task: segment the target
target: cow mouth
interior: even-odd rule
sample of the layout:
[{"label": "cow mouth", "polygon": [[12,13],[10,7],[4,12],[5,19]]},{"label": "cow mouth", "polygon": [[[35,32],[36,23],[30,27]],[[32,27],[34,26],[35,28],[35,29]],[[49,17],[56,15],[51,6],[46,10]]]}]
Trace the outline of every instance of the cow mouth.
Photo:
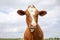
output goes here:
[{"label": "cow mouth", "polygon": [[29,28],[31,32],[34,32],[36,28],[35,27],[31,27]]},{"label": "cow mouth", "polygon": [[34,28],[31,28],[30,31],[33,32],[34,32]]},{"label": "cow mouth", "polygon": [[37,27],[32,25],[30,26],[29,27],[30,31],[33,32],[34,32]]}]

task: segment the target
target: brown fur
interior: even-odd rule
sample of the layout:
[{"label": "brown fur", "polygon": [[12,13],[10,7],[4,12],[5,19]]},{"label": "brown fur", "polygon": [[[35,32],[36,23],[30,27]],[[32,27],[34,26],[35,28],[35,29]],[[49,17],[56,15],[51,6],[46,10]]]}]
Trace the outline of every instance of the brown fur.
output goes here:
[{"label": "brown fur", "polygon": [[[40,11],[36,10],[34,17],[35,23],[36,21],[36,25],[35,28],[32,24],[31,26],[32,19],[30,14],[27,9],[26,11],[19,10],[16,12],[20,15],[26,15],[26,18],[27,28],[24,34],[24,40],[43,40],[44,35],[43,34],[42,30],[38,24],[38,15],[43,16],[48,12],[45,11]],[[32,27],[34,30],[32,33],[30,30]],[[36,8],[35,7],[34,4],[32,7]],[[30,7],[32,6],[28,6],[28,8]]]},{"label": "brown fur", "polygon": [[43,33],[40,27],[39,26],[38,24],[37,27],[34,32],[31,33],[29,29],[30,28],[27,28],[24,34],[24,40],[43,40]]}]

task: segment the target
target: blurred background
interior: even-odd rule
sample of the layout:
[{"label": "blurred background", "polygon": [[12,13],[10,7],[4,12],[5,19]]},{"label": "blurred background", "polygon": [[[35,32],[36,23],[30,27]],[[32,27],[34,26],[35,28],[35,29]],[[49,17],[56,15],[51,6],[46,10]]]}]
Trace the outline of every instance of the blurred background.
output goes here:
[{"label": "blurred background", "polygon": [[44,33],[44,38],[60,38],[60,0],[0,0],[0,38],[23,38],[24,36],[24,31],[25,31],[27,26],[26,23],[26,16],[24,15],[25,16],[21,16],[17,14],[17,10],[20,10],[18,9],[22,10],[26,10],[28,6],[32,4],[36,6],[35,7],[39,10],[43,10],[47,11],[47,15],[43,16],[44,17],[40,16],[39,16],[38,20],[39,18],[38,22],[42,29]]}]

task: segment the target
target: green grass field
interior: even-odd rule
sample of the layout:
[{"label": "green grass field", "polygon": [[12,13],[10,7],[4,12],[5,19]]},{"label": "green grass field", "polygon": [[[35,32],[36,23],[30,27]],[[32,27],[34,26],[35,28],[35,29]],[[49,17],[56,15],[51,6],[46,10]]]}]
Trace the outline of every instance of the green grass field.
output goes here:
[{"label": "green grass field", "polygon": [[[23,38],[0,38],[0,40],[23,40]],[[60,38],[46,38],[43,40],[60,40]]]},{"label": "green grass field", "polygon": [[0,40],[23,40],[23,38],[0,38]]}]

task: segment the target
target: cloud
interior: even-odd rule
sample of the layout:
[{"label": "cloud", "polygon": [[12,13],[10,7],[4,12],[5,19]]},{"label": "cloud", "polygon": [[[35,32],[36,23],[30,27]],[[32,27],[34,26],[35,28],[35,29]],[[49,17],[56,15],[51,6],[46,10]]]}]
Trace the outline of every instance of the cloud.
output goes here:
[{"label": "cloud", "polygon": [[26,31],[25,27],[26,29],[26,24],[25,19],[26,21],[25,16],[21,16],[17,14],[17,10],[20,9],[25,10],[26,9],[28,5],[33,4],[37,7],[38,10],[42,10],[42,9],[47,11],[47,14],[43,17],[40,16],[39,19],[39,24],[43,30],[44,34],[44,37],[60,37],[59,35],[60,35],[59,29],[60,31],[59,27],[60,27],[59,23],[60,25],[60,14],[58,13],[60,13],[59,9],[60,11],[59,0],[29,0],[31,1],[25,0],[0,0],[0,37],[7,37],[9,38],[13,37],[11,38],[16,37],[14,38],[19,37],[23,37],[24,33],[25,29]]},{"label": "cloud", "polygon": [[[21,17],[17,14],[17,9],[9,8],[8,9],[5,9],[3,8],[4,10],[0,11],[0,18],[1,19],[0,22],[15,22],[21,19],[19,19]],[[10,12],[8,12],[6,10],[9,10]],[[5,12],[7,12],[6,14]],[[5,12],[2,12],[5,11]]]},{"label": "cloud", "polygon": [[[40,8],[44,8],[48,7],[52,5],[56,5],[54,4],[58,1],[54,0],[29,0],[31,1],[25,0],[9,0],[11,1],[5,0],[1,0],[0,4],[2,8],[3,6],[8,7],[16,8],[20,9],[18,8],[23,9],[25,9],[28,5],[33,4],[38,7]],[[51,3],[51,1],[52,1],[52,2]]]},{"label": "cloud", "polygon": [[37,1],[39,0],[29,0],[31,1],[25,0],[8,0],[10,1],[6,0],[1,0],[0,3],[0,7],[4,7],[2,6],[7,7],[18,8],[22,9],[27,8],[24,6],[27,6],[36,2]]},{"label": "cloud", "polygon": [[14,32],[18,32],[18,28],[14,27],[16,28],[4,28],[2,32],[3,33],[7,33]]},{"label": "cloud", "polygon": [[40,4],[45,5],[51,5],[55,4],[56,0],[42,0]]},{"label": "cloud", "polygon": [[[5,10],[0,11],[0,34],[1,36],[0,37],[8,37],[9,36],[11,38],[11,37],[14,37],[12,35],[14,35],[15,37],[18,37],[18,36],[16,36],[16,34],[19,35],[19,34],[22,35],[21,37],[24,35],[22,34],[24,32],[25,26],[26,24],[25,24],[25,17],[24,16],[21,16],[17,14],[17,9],[9,8],[8,9],[5,8],[1,8]],[[11,12],[7,12],[7,10]],[[24,22],[24,26],[22,26]],[[4,13],[3,11],[5,11]],[[7,36],[7,35],[9,35]],[[0,10],[1,10],[1,9]],[[5,12],[6,12],[6,13]],[[11,34],[12,33],[12,34]],[[18,34],[17,33],[18,33]],[[6,34],[6,35],[5,35]],[[15,35],[14,35],[15,34]],[[11,37],[10,36],[11,36]],[[20,36],[19,37],[20,37]]]},{"label": "cloud", "polygon": [[45,38],[46,38],[49,37],[47,38],[52,37],[59,37],[60,34],[59,29],[60,31],[59,27],[60,27],[59,23],[60,21],[59,22],[60,18],[60,14],[58,13],[60,13],[59,9],[60,11],[60,6],[55,6],[52,10],[48,11],[47,12],[47,16],[46,14],[43,18],[41,17],[39,18],[40,22],[39,20],[40,23],[39,23],[42,28],[43,29]]}]

